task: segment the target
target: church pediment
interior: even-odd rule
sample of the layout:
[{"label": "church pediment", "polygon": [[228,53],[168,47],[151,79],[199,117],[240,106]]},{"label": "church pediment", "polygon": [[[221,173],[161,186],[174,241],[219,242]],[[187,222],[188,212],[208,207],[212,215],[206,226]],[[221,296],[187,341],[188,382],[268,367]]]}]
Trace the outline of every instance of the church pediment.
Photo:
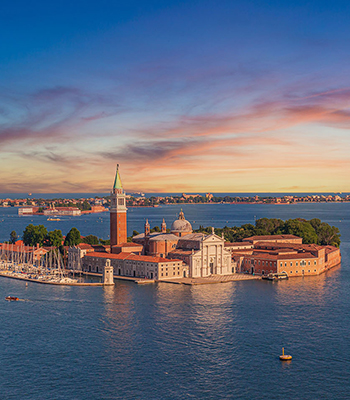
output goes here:
[{"label": "church pediment", "polygon": [[209,235],[204,238],[203,239],[203,243],[209,244],[208,243],[212,244],[216,243],[220,244],[224,244],[225,242],[226,241],[219,236],[214,233]]}]

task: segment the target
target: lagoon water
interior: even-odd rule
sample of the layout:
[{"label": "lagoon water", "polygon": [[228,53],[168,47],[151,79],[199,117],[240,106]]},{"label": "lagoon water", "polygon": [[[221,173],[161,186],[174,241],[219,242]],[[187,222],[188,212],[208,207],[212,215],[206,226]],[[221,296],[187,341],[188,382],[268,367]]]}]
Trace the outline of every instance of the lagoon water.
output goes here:
[{"label": "lagoon water", "polygon": [[[308,219],[316,217],[340,228],[342,235],[342,266],[318,277],[296,278],[275,283],[252,281],[190,287],[161,283],[141,286],[117,280],[114,288],[53,287],[31,283],[26,288],[23,282],[0,277],[0,399],[253,399],[348,399],[350,390],[350,339],[350,203],[337,204],[255,205],[183,205],[185,216],[196,228],[200,225],[221,227],[253,223],[255,218],[268,217],[289,218],[302,217]],[[18,217],[14,208],[0,210],[0,241],[7,240],[12,229],[20,234],[28,223],[43,223],[50,230],[60,228],[65,235],[73,225],[84,235],[92,233],[104,238],[108,238],[109,218],[107,213],[50,221],[42,217]],[[179,211],[179,205],[155,208],[131,208],[128,213],[129,235],[133,229],[142,231],[145,218],[149,218],[151,226],[160,225],[163,215],[169,226]],[[290,363],[281,363],[278,358],[282,346],[294,357]],[[24,298],[26,302],[6,302],[2,299],[9,294]]]}]

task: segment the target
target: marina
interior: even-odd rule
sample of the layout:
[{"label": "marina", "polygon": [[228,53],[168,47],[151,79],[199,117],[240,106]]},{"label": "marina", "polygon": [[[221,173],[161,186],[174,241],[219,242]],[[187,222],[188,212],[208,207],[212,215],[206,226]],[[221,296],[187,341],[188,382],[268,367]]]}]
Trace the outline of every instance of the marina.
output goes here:
[{"label": "marina", "polygon": [[[52,285],[85,286],[103,286],[107,284],[105,282],[86,282],[82,277],[78,278],[73,278],[69,276],[69,271],[64,269],[62,257],[58,250],[52,250],[42,255],[43,254],[35,255],[35,247],[23,246],[17,246],[9,244],[4,244],[0,250],[0,276],[29,282]],[[101,277],[105,276],[101,273]]]}]

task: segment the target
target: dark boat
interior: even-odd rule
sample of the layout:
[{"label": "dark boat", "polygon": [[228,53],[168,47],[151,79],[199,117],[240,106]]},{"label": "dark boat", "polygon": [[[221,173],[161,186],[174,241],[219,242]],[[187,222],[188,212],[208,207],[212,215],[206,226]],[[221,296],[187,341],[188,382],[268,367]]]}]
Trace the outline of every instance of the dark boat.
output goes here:
[{"label": "dark boat", "polygon": [[5,300],[10,301],[17,301],[20,299],[17,297],[11,296],[7,296],[5,299]]}]

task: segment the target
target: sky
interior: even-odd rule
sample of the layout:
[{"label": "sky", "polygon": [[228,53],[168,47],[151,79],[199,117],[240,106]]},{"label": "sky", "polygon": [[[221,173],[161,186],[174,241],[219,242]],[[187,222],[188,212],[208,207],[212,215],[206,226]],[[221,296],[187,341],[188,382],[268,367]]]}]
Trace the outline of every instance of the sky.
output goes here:
[{"label": "sky", "polygon": [[5,0],[0,3],[0,193],[29,192],[108,192],[113,184],[116,165],[119,164],[124,187],[127,191],[168,192],[350,192],[350,50],[350,3],[346,1],[256,1],[205,1],[135,1],[97,1],[33,1]]}]

